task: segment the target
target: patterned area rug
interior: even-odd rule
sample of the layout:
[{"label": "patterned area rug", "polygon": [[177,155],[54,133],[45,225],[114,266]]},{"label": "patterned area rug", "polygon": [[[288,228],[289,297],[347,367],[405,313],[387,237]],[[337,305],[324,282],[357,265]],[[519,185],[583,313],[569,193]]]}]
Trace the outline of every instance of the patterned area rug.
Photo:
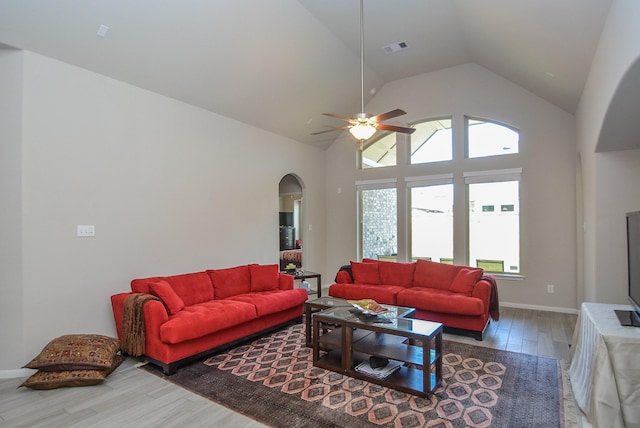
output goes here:
[{"label": "patterned area rug", "polygon": [[144,366],[145,370],[268,425],[276,427],[515,427],[565,427],[563,381],[559,362],[554,359],[502,351],[444,340],[443,382],[429,400],[314,367],[311,348],[305,347],[304,325],[298,324],[182,368],[172,376],[164,376],[160,370],[150,365]]}]

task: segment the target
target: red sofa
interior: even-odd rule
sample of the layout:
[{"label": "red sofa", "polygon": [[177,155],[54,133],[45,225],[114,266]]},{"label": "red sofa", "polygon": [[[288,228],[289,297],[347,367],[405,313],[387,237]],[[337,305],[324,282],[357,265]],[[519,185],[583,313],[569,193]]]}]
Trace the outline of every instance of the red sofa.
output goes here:
[{"label": "red sofa", "polygon": [[305,302],[308,296],[307,291],[294,287],[294,277],[280,273],[277,265],[255,265],[251,264],[226,269],[210,270],[173,276],[136,279],[131,281],[131,292],[116,294],[110,297],[118,336],[122,340],[123,312],[126,298],[135,293],[142,293],[156,295],[161,300],[149,300],[143,305],[145,338],[144,357],[162,368],[165,374],[173,374],[179,366],[222,348],[293,321],[301,321]]},{"label": "red sofa", "polygon": [[490,318],[497,320],[499,316],[497,290],[494,276],[484,275],[482,269],[418,260],[414,263],[403,263],[364,259],[361,263],[351,261],[351,265],[342,268],[336,275],[336,283],[330,286],[329,295],[334,297],[355,300],[370,298],[380,303],[416,308],[414,318],[441,322],[447,331],[473,335],[477,340],[481,340]]}]

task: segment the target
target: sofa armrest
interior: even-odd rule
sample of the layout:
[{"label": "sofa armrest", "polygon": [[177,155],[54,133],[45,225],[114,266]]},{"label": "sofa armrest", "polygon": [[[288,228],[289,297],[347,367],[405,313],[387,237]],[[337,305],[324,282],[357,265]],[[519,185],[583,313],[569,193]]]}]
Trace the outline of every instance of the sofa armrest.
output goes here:
[{"label": "sofa armrest", "polygon": [[353,283],[353,279],[350,273],[345,270],[340,270],[336,275],[335,282],[338,283]]},{"label": "sofa armrest", "polygon": [[292,290],[294,287],[294,277],[291,275],[287,274],[279,273],[279,289],[284,290]]},{"label": "sofa armrest", "polygon": [[146,343],[147,343],[146,348],[150,348],[149,342],[159,343],[161,342],[160,333],[160,328],[166,321],[167,323],[169,317],[165,306],[161,301],[151,300],[144,304],[145,333]]},{"label": "sofa armrest", "polygon": [[480,279],[475,285],[472,292],[472,297],[478,298],[482,300],[485,308],[485,312],[488,313],[490,305],[491,289],[492,286],[489,281],[484,279]]},{"label": "sofa armrest", "polygon": [[[151,300],[144,303],[145,335],[148,341],[152,337],[158,341],[160,340],[160,326],[168,320],[168,315],[165,306],[161,301],[155,300]],[[119,293],[111,296],[112,307],[118,338],[122,340],[122,328],[123,310],[125,299],[134,293]]]}]

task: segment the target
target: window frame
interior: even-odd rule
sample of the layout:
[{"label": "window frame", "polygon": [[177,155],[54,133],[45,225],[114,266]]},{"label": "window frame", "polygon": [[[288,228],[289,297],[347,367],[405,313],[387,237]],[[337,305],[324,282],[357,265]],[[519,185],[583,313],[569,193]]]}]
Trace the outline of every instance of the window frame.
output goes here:
[{"label": "window frame", "polygon": [[407,163],[410,165],[426,165],[443,162],[452,162],[455,158],[454,142],[455,140],[454,119],[453,115],[442,115],[444,116],[439,116],[416,121],[410,123],[409,126],[415,128],[421,124],[439,121],[446,120],[450,121],[450,125],[451,133],[451,158],[449,159],[436,160],[425,162],[421,162],[413,163],[412,160],[413,155],[412,150],[412,141],[415,135],[410,135],[407,146]]},{"label": "window frame", "polygon": [[396,193],[396,249],[398,246],[398,240],[399,236],[398,229],[398,210],[399,206],[398,201],[398,179],[394,177],[393,178],[368,180],[360,180],[356,181],[357,209],[357,232],[358,236],[357,249],[357,257],[359,261],[363,258],[364,248],[364,236],[363,229],[364,221],[363,217],[364,213],[363,206],[363,196],[362,191],[377,190],[394,189]]},{"label": "window frame", "polygon": [[[452,205],[455,212],[455,194],[456,190],[453,173],[447,173],[443,174],[426,176],[417,176],[405,177],[404,181],[406,194],[407,216],[407,248],[408,260],[413,260],[415,256],[413,254],[413,216],[411,211],[412,209],[412,189],[415,188],[444,185],[452,185],[453,198]],[[453,235],[451,236],[452,246],[455,247],[455,240]],[[455,224],[455,213],[454,215],[454,226]]]},{"label": "window frame", "polygon": [[512,182],[514,181],[518,183],[518,229],[519,233],[518,240],[518,271],[488,272],[496,276],[508,276],[519,277],[523,275],[522,250],[522,223],[521,208],[522,168],[508,168],[510,169],[472,171],[463,173],[466,198],[465,204],[466,216],[466,233],[465,237],[466,243],[466,255],[467,265],[474,267],[473,261],[471,259],[471,241],[469,212],[470,206],[470,197],[469,184],[475,184],[495,183],[504,182]]}]

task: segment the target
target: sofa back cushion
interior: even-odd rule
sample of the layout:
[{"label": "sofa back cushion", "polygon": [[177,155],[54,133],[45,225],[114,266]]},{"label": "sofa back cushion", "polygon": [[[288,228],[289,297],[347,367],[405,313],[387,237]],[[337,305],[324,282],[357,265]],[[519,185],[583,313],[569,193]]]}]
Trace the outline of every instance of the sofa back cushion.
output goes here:
[{"label": "sofa back cushion", "polygon": [[155,277],[132,280],[131,285],[132,291],[138,293],[146,293],[151,294],[149,283],[163,280],[167,282],[184,303],[185,306],[190,306],[199,303],[205,302],[213,299],[213,289],[211,281],[205,271],[164,277]]},{"label": "sofa back cushion", "polygon": [[413,281],[416,264],[414,263],[391,262],[387,261],[379,261],[378,264],[381,284],[388,285],[398,285],[404,287],[410,287],[413,285]]},{"label": "sofa back cushion", "polygon": [[450,287],[461,266],[435,262],[419,259],[417,261],[414,276],[413,286],[432,288],[436,289],[449,290]]},{"label": "sofa back cushion", "polygon": [[207,273],[212,280],[215,299],[222,299],[240,294],[248,293],[251,292],[251,286],[249,265],[244,265],[230,268],[213,270],[208,270]]},{"label": "sofa back cushion", "polygon": [[378,263],[361,263],[352,261],[350,262],[351,266],[355,285],[357,284],[380,285],[380,279]]},{"label": "sofa back cushion", "polygon": [[169,283],[164,280],[155,281],[149,282],[150,293],[160,298],[165,306],[169,315],[172,315],[182,310],[185,306],[183,301],[172,288]]},{"label": "sofa back cushion", "polygon": [[251,292],[255,292],[275,290],[279,288],[279,268],[278,264],[264,265],[251,264],[253,265],[249,265],[250,277],[250,288]]},{"label": "sofa back cushion", "polygon": [[483,274],[483,269],[462,267],[457,274],[454,279],[450,287],[450,291],[471,296],[475,285],[480,278]]}]

